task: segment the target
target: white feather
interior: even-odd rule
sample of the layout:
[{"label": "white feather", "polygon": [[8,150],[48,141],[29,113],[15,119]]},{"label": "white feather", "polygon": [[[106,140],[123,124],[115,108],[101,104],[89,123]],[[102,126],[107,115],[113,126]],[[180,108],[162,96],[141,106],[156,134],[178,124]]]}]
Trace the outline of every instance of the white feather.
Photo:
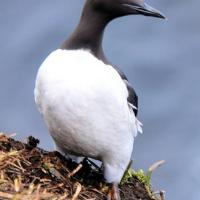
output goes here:
[{"label": "white feather", "polygon": [[103,161],[105,178],[110,182],[119,182],[130,160],[133,146],[134,138],[137,134],[137,131],[141,131],[141,125],[128,105],[127,100],[128,92],[124,82],[114,68],[103,63],[86,50],[56,50],[48,56],[40,68],[37,76],[35,90],[35,100],[37,105],[56,144],[62,152],[78,155],[91,157]]}]

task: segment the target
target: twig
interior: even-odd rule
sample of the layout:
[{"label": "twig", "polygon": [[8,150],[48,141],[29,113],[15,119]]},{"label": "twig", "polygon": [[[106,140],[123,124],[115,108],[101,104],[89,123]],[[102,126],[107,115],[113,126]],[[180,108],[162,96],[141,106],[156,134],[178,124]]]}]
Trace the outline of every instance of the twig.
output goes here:
[{"label": "twig", "polygon": [[148,172],[153,172],[154,171],[159,167],[165,163],[165,160],[160,160],[162,161],[159,161],[155,163],[151,166],[150,167],[148,170]]},{"label": "twig", "polygon": [[21,178],[17,178],[19,179],[15,179],[14,182],[14,186],[15,192],[19,193],[18,192],[20,191],[21,185]]},{"label": "twig", "polygon": [[[25,171],[24,168],[23,169],[21,165],[20,164],[19,166],[13,162],[9,161],[7,161],[7,164],[12,166],[16,168],[14,169],[18,168],[17,169],[23,172]],[[19,162],[17,163],[19,164]]]},{"label": "twig", "polygon": [[165,200],[165,191],[161,190],[162,191],[157,191],[152,193],[153,196],[156,197],[157,200],[159,197],[159,200]]},{"label": "twig", "polygon": [[27,193],[29,195],[31,195],[33,192],[35,188],[35,186],[32,182],[29,186]]},{"label": "twig", "polygon": [[161,200],[165,200],[165,191],[160,191],[160,196]]},{"label": "twig", "polygon": [[65,200],[66,199],[68,195],[66,194],[63,195],[63,196],[58,199],[59,200]]},{"label": "twig", "polygon": [[82,189],[82,188],[81,184],[77,182],[76,185],[76,191],[73,196],[72,199],[73,200],[77,200],[78,197]]},{"label": "twig", "polygon": [[36,196],[34,200],[39,200],[40,198],[40,190],[41,186],[40,183],[37,187],[36,194]]},{"label": "twig", "polygon": [[13,199],[14,195],[2,192],[0,192],[0,197],[6,199]]},{"label": "twig", "polygon": [[79,164],[72,172],[68,174],[68,178],[70,178],[76,174],[83,166],[82,164]]}]

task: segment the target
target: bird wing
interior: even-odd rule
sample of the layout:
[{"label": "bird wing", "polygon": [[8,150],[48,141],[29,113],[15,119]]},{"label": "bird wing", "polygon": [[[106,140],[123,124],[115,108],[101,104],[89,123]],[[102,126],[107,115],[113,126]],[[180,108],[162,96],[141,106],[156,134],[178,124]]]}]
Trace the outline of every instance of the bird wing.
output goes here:
[{"label": "bird wing", "polygon": [[136,121],[135,122],[138,132],[143,133],[142,127],[142,123],[137,119],[138,111],[138,97],[134,89],[130,83],[129,82],[127,77],[126,76],[118,67],[114,66],[114,67],[124,82],[127,88],[128,92],[128,96],[127,101],[130,108],[131,109],[132,109],[136,117]]},{"label": "bird wing", "polygon": [[129,105],[132,109],[136,117],[138,113],[138,97],[135,91],[132,86],[129,82],[126,76],[118,67],[114,66],[116,70],[124,82],[127,88],[128,92],[128,96],[127,101]]}]

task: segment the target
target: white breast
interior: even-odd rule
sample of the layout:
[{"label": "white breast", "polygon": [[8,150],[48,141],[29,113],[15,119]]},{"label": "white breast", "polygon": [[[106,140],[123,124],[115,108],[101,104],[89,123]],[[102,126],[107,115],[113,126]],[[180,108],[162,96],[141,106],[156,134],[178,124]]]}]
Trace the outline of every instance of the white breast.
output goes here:
[{"label": "white breast", "polygon": [[[108,180],[113,181],[113,179],[120,179],[130,159],[133,146],[134,136],[137,133],[136,120],[134,113],[129,108],[127,102],[128,92],[124,83],[115,69],[108,65],[106,65],[88,52],[83,50],[57,50],[50,54],[41,66],[38,72],[35,89],[35,101],[57,146],[64,152],[91,157],[102,160],[105,166],[105,175]],[[116,168],[118,175],[114,174]]]}]

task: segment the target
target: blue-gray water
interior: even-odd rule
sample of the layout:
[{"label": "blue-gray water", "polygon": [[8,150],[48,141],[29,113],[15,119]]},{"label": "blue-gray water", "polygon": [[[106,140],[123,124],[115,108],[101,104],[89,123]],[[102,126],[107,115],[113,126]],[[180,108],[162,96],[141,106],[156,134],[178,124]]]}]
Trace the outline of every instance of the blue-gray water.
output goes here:
[{"label": "blue-gray water", "polygon": [[[153,174],[153,183],[156,188],[165,189],[167,193],[166,200],[195,200],[200,199],[200,106],[200,26],[199,22],[200,14],[199,10],[200,4],[198,0],[182,1],[169,0],[165,1],[151,0],[147,1],[164,12],[169,19],[166,21],[139,16],[131,16],[119,19],[111,23],[105,32],[104,48],[108,58],[114,63],[122,68],[127,75],[138,93],[140,105],[140,119],[144,125],[144,134],[139,136],[136,140],[134,148],[134,168],[146,168],[154,162],[161,159],[165,159],[167,163]],[[23,138],[31,134],[41,139],[41,146],[52,150],[52,143],[41,118],[35,107],[33,95],[34,82],[38,67],[46,56],[60,45],[65,38],[71,32],[78,21],[84,0],[61,0],[57,1],[49,0],[4,0],[0,0],[0,130],[9,133],[18,132],[18,138]]]}]

